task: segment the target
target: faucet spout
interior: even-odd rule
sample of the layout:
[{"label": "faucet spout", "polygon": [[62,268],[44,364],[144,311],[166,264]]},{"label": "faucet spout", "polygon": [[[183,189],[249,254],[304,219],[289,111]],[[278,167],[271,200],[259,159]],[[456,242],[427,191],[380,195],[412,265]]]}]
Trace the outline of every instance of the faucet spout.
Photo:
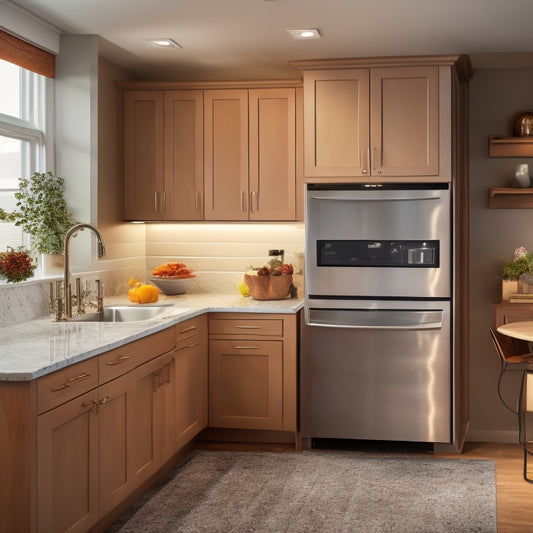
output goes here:
[{"label": "faucet spout", "polygon": [[65,314],[67,319],[72,318],[72,302],[70,280],[70,239],[79,231],[85,229],[89,229],[95,234],[97,241],[98,253],[98,257],[103,257],[105,254],[105,247],[103,239],[98,229],[94,225],[87,223],[81,223],[73,226],[66,233],[64,240],[64,286],[65,308]]}]

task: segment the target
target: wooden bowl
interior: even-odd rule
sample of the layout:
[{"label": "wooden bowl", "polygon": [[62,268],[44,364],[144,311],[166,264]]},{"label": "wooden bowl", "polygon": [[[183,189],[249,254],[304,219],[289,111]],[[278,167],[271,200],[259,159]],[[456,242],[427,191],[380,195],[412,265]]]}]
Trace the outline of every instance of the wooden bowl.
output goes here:
[{"label": "wooden bowl", "polygon": [[292,283],[292,274],[285,274],[278,276],[256,276],[245,274],[244,277],[244,281],[250,291],[250,296],[256,300],[278,300],[287,298],[290,294],[290,286]]}]

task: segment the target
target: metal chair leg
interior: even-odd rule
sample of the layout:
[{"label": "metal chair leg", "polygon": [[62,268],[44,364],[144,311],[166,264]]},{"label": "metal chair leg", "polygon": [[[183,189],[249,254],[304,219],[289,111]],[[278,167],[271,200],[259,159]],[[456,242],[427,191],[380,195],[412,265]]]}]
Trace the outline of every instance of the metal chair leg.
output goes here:
[{"label": "metal chair leg", "polygon": [[527,377],[527,371],[524,371],[522,376],[518,404],[518,412],[519,434],[519,441],[523,449],[524,458],[523,459],[523,477],[526,482],[533,484],[533,479],[528,476],[528,457],[532,452],[528,451],[527,428],[526,426],[527,422],[526,417],[527,405],[524,405],[524,395]]}]

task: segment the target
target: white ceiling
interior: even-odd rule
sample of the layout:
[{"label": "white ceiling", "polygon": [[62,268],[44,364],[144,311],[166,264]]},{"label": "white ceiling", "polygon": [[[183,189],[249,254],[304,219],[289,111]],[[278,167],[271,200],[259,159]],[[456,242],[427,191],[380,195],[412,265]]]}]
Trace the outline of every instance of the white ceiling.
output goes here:
[{"label": "white ceiling", "polygon": [[[292,60],[327,58],[403,55],[470,54],[474,68],[488,68],[533,66],[533,0],[15,0],[16,4],[34,13],[67,33],[99,35],[103,38],[101,52],[107,58],[145,79],[174,81],[179,80],[245,80],[298,78],[299,74],[288,62]],[[287,35],[287,28],[317,27],[324,37],[316,41],[294,41]],[[154,47],[146,40],[158,37],[169,37],[178,42],[183,48],[163,49]]]}]

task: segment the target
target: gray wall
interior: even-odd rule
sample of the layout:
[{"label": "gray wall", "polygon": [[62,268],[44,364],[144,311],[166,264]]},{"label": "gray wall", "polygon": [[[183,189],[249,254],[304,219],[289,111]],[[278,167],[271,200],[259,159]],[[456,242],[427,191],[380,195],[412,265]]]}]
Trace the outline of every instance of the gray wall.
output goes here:
[{"label": "gray wall", "polygon": [[[533,69],[476,70],[470,84],[470,189],[471,215],[470,256],[471,288],[470,331],[471,409],[469,441],[487,441],[514,442],[517,438],[515,417],[500,404],[496,390],[499,362],[489,337],[488,328],[495,325],[495,304],[501,300],[501,271],[504,262],[512,257],[513,249],[522,246],[533,252],[533,209],[489,209],[488,195],[490,186],[510,186],[516,166],[522,162],[529,163],[530,172],[533,176],[533,158],[488,158],[488,135],[511,136],[512,117],[520,111],[533,109]],[[517,384],[512,378],[503,390],[511,396]]]}]

